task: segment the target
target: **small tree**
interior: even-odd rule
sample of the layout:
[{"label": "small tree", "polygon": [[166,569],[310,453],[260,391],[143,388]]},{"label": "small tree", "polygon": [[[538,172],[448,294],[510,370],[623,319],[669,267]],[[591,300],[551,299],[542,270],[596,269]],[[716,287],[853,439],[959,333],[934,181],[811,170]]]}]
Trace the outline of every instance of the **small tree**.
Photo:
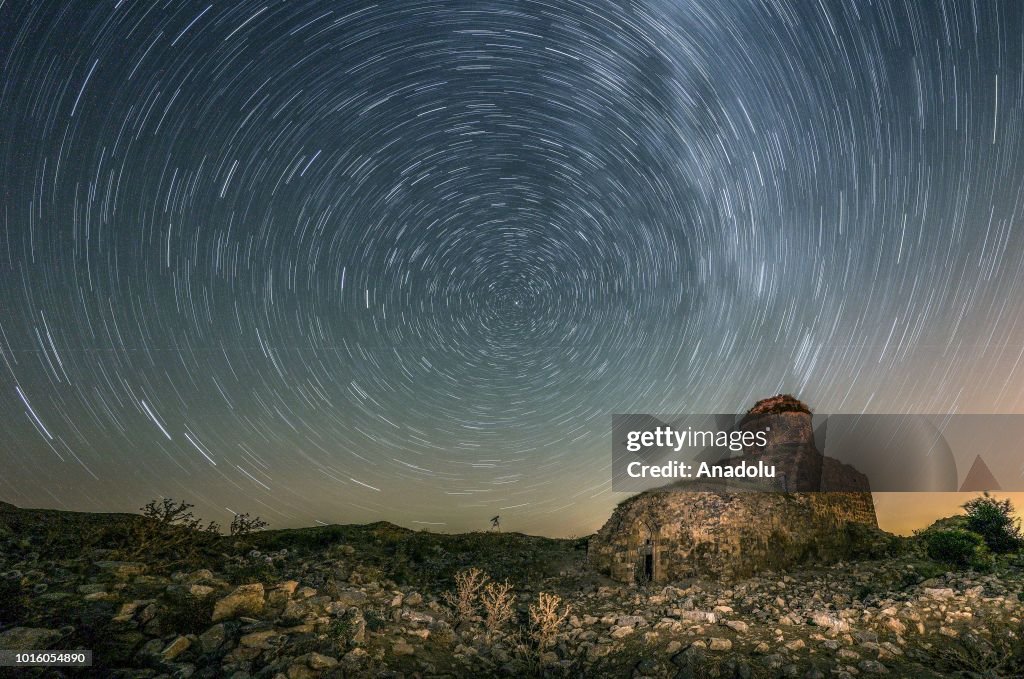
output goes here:
[{"label": "small tree", "polygon": [[215,533],[219,530],[219,526],[211,521],[204,529],[201,519],[194,516],[191,510],[195,505],[184,502],[177,502],[171,498],[165,498],[160,501],[152,500],[140,509],[149,524],[166,528],[172,526],[194,530],[202,530]]},{"label": "small tree", "polygon": [[131,523],[130,544],[123,553],[127,558],[136,558],[147,557],[167,560],[176,557],[167,564],[186,561],[195,555],[201,544],[206,543],[219,534],[220,526],[212,521],[204,525],[201,519],[195,516],[191,511],[194,505],[182,501],[178,502],[170,498],[159,500],[152,500],[140,509],[143,518]]},{"label": "small tree", "polygon": [[1003,553],[1020,549],[1024,543],[1020,528],[1020,521],[1013,518],[1013,506],[1009,499],[997,500],[986,491],[983,496],[971,500],[963,505],[967,515],[966,528],[982,537],[990,550],[997,553]]}]

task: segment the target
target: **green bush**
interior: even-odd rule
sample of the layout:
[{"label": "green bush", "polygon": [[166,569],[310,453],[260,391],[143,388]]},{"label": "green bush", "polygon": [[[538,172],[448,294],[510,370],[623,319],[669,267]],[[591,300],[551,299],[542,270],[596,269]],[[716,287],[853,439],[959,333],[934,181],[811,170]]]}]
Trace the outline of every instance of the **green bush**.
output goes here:
[{"label": "green bush", "polygon": [[968,530],[981,536],[990,550],[997,553],[1006,553],[1020,549],[1024,542],[1020,529],[1020,522],[1012,517],[1013,507],[1009,499],[997,500],[986,493],[981,497],[976,498],[963,505],[967,515],[966,526]]},{"label": "green bush", "polygon": [[960,568],[972,568],[976,570],[987,570],[992,566],[993,558],[982,537],[970,531],[953,529],[930,531],[924,535],[927,546],[927,553],[930,558]]}]

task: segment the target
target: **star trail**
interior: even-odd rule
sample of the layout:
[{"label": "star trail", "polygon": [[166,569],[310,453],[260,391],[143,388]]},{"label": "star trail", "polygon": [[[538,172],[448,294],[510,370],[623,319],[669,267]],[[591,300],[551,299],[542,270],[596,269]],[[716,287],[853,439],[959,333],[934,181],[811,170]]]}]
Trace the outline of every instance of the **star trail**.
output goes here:
[{"label": "star trail", "polygon": [[622,496],[610,492],[611,413],[737,412],[779,391],[796,393],[820,412],[1024,412],[1024,5],[1013,2],[424,1],[356,2],[0,1],[0,180],[2,203],[0,342],[0,497],[17,505],[128,512],[161,495],[196,502],[198,514],[224,522],[231,510],[258,513],[276,527],[383,520],[441,530],[486,529],[493,514],[510,530],[561,535],[593,531]]}]

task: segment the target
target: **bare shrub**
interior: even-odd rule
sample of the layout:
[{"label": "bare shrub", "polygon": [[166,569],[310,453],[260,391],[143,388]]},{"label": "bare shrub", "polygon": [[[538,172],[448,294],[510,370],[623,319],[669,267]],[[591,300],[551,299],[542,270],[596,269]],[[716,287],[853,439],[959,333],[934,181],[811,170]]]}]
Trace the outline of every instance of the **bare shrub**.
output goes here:
[{"label": "bare shrub", "polygon": [[512,591],[512,585],[507,580],[502,583],[490,582],[486,583],[480,595],[480,600],[485,614],[484,619],[485,625],[489,634],[500,630],[514,618],[516,597]]},{"label": "bare shrub", "polygon": [[932,660],[941,671],[967,676],[979,676],[1000,678],[1024,676],[1024,625],[1007,623],[1000,621],[990,621],[991,638],[984,638],[971,630],[964,633],[950,643],[934,649]]},{"label": "bare shrub", "polygon": [[456,592],[445,592],[443,598],[446,603],[454,612],[459,621],[466,622],[474,617],[478,609],[478,601],[482,588],[489,582],[489,577],[479,568],[473,567],[459,572],[455,574]]},{"label": "bare shrub", "polygon": [[231,536],[242,536],[265,529],[269,524],[258,516],[252,517],[246,512],[241,514],[235,514],[229,528],[229,532]]},{"label": "bare shrub", "polygon": [[127,558],[141,558],[170,559],[176,557],[171,563],[178,564],[194,557],[202,545],[219,534],[219,525],[212,521],[204,525],[201,519],[195,516],[191,511],[194,505],[169,498],[151,501],[141,508],[142,518],[131,523],[129,545],[120,553]]},{"label": "bare shrub", "polygon": [[184,502],[177,502],[171,498],[165,498],[160,501],[152,500],[140,509],[148,525],[160,528],[176,527],[191,530],[200,530],[216,534],[219,530],[219,526],[214,522],[210,522],[204,527],[200,518],[194,516],[191,510],[195,505]]},{"label": "bare shrub", "polygon": [[561,597],[552,593],[540,592],[537,603],[529,605],[529,616],[531,627],[531,635],[541,653],[554,644],[558,637],[560,628],[567,619],[571,613],[571,606],[567,604],[563,606]]}]

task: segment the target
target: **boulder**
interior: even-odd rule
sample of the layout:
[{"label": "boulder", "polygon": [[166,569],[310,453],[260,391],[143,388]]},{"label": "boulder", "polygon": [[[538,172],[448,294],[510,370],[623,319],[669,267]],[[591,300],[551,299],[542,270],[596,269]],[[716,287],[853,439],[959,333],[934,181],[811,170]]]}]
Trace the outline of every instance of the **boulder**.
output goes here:
[{"label": "boulder", "polygon": [[806,642],[802,639],[798,638],[785,644],[785,648],[790,651],[798,651],[804,649],[806,646]]},{"label": "boulder", "polygon": [[740,620],[727,620],[724,624],[730,629],[738,633],[745,633],[749,630],[749,626],[747,623]]},{"label": "boulder", "polygon": [[173,660],[183,653],[192,645],[192,641],[187,637],[183,636],[179,636],[164,648],[160,654],[162,660],[168,662]]},{"label": "boulder", "polygon": [[822,611],[817,611],[810,614],[811,621],[817,626],[825,628],[834,633],[847,632],[851,629],[849,623],[832,614]]},{"label": "boulder", "polygon": [[227,637],[226,627],[222,622],[214,625],[201,634],[198,639],[201,647],[204,653],[212,653],[218,650],[224,643]]},{"label": "boulder", "polygon": [[212,621],[217,622],[245,615],[257,615],[262,611],[264,604],[264,592],[263,585],[259,583],[241,585],[228,595],[216,602],[212,616]]},{"label": "boulder", "polygon": [[732,642],[730,639],[722,638],[715,638],[713,637],[708,640],[708,649],[712,651],[728,651],[732,649]]},{"label": "boulder", "polygon": [[241,646],[252,648],[266,649],[271,647],[282,635],[276,630],[265,630],[250,633],[242,636],[239,642]]}]

